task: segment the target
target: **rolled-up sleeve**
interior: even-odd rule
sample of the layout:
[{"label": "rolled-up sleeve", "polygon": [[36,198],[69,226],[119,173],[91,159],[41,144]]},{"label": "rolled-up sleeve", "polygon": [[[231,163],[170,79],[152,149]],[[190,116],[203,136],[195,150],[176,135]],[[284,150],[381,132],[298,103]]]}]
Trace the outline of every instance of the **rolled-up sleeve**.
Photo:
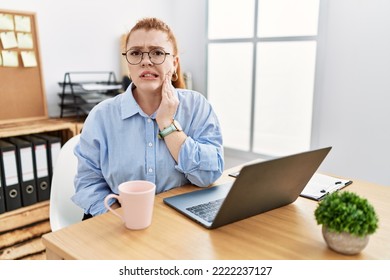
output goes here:
[{"label": "rolled-up sleeve", "polygon": [[185,177],[193,184],[202,187],[207,186],[214,182],[222,175],[224,167],[223,144],[220,125],[216,115],[211,106],[205,99],[199,97],[197,105],[191,104],[195,111],[192,115],[191,126],[186,132],[188,137],[181,147],[179,155],[179,160],[176,169],[185,174]]},{"label": "rolled-up sleeve", "polygon": [[223,152],[222,148],[209,144],[203,144],[196,141],[190,137],[187,137],[186,142],[182,145],[179,156],[179,163],[176,168],[181,172],[185,174],[186,178],[193,184],[202,187],[207,186],[214,182],[222,175],[224,163],[223,158]]}]

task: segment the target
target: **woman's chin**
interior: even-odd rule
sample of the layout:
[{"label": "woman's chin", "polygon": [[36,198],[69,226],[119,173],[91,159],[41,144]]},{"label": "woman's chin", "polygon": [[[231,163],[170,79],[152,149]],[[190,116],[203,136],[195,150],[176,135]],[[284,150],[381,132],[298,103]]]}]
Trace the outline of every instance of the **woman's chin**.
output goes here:
[{"label": "woman's chin", "polygon": [[141,81],[136,84],[138,90],[145,91],[154,91],[161,90],[162,85],[161,81],[153,80],[149,80],[145,81]]}]

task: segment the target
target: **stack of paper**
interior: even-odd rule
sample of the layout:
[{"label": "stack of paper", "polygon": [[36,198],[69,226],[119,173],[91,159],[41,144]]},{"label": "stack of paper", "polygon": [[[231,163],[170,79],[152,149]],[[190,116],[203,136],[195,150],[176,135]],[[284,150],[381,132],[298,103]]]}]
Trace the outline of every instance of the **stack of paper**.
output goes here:
[{"label": "stack of paper", "polygon": [[84,90],[89,91],[100,91],[117,90],[119,89],[123,86],[119,84],[110,85],[112,84],[103,84],[93,83],[89,83],[87,84],[81,84],[81,86]]}]

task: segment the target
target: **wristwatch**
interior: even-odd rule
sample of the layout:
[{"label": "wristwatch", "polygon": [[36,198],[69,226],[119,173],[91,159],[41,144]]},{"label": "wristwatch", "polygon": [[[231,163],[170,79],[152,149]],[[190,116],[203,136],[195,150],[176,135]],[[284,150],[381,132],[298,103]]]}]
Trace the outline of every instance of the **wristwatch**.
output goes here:
[{"label": "wristwatch", "polygon": [[175,131],[182,131],[182,128],[180,124],[177,120],[173,120],[171,124],[167,127],[163,129],[163,130],[159,132],[158,137],[158,138],[162,139],[169,135],[170,134]]}]

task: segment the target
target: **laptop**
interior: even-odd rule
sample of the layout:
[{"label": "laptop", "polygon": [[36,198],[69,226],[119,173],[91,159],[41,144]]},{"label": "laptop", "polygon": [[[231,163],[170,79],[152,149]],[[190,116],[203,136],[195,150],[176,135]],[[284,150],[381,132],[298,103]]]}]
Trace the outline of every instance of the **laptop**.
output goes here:
[{"label": "laptop", "polygon": [[314,150],[243,166],[235,181],[183,194],[168,197],[163,200],[166,204],[209,229],[213,229],[293,203],[297,199],[304,188],[325,158],[331,149],[331,147]]}]

